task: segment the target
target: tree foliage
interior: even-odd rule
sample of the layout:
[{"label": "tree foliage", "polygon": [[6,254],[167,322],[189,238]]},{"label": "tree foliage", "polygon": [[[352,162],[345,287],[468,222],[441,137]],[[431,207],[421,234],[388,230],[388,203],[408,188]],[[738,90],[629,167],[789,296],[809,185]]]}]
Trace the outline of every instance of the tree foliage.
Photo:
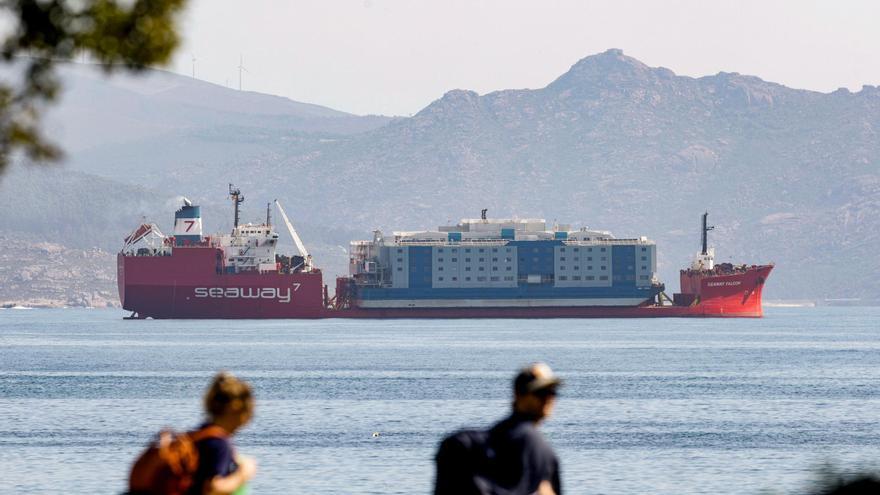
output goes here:
[{"label": "tree foliage", "polygon": [[39,126],[41,111],[56,98],[60,85],[54,66],[59,61],[69,60],[82,53],[97,61],[105,71],[123,70],[140,71],[153,65],[167,63],[179,43],[175,20],[187,0],[0,0],[0,12],[13,20],[13,28],[2,44],[2,56],[6,63],[24,63],[23,79],[17,83],[0,82],[0,175],[4,171],[13,155],[19,151],[33,161],[51,161],[61,157],[61,151],[41,134]]}]

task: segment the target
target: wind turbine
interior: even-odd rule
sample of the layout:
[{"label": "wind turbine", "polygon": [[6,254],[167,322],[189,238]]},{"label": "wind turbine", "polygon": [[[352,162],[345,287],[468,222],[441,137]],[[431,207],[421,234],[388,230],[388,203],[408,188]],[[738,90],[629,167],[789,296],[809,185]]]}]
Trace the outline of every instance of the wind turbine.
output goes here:
[{"label": "wind turbine", "polygon": [[240,55],[240,63],[238,67],[239,71],[239,91],[243,90],[242,89],[242,71],[250,73],[249,72],[243,65],[243,55]]}]

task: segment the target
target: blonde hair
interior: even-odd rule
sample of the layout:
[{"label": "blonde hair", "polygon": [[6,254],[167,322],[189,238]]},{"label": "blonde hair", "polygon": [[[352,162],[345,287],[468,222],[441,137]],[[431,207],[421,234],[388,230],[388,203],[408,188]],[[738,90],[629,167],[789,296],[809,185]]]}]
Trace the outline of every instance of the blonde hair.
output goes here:
[{"label": "blonde hair", "polygon": [[237,378],[228,372],[222,371],[215,376],[206,393],[204,399],[205,411],[213,418],[218,417],[229,411],[252,413],[254,406],[254,401],[251,386],[247,383]]}]

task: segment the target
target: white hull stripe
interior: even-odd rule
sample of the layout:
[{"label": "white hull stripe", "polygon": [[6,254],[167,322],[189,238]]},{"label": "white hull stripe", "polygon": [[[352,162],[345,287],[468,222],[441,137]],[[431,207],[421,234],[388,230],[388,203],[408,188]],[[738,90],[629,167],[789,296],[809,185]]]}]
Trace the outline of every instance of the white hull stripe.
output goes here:
[{"label": "white hull stripe", "polygon": [[378,300],[358,300],[358,306],[362,308],[478,308],[501,307],[573,307],[596,306],[636,306],[644,302],[645,298],[579,298],[575,299],[422,299]]}]

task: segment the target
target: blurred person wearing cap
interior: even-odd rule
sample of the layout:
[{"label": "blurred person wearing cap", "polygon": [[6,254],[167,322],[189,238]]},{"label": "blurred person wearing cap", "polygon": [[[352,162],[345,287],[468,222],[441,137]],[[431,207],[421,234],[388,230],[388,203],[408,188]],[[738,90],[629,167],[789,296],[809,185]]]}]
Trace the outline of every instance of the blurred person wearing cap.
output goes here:
[{"label": "blurred person wearing cap", "polygon": [[441,445],[437,455],[437,474],[435,482],[435,495],[489,494],[502,493],[513,495],[561,495],[561,488],[558,458],[537,427],[544,420],[552,413],[555,403],[556,393],[561,381],[545,363],[535,363],[521,370],[516,376],[513,383],[514,395],[511,414],[487,431],[463,430],[448,437]]}]

